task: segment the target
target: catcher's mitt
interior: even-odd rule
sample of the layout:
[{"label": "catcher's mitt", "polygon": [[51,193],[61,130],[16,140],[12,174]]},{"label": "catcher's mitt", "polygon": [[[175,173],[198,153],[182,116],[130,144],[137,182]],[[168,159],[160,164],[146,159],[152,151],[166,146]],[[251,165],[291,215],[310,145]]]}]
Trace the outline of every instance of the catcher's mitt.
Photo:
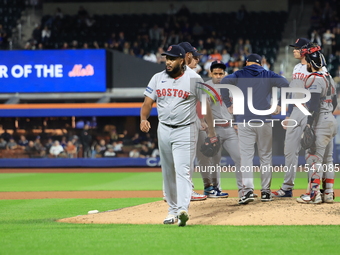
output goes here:
[{"label": "catcher's mitt", "polygon": [[205,155],[207,157],[212,157],[216,155],[220,149],[221,146],[219,137],[207,137],[201,147],[200,150],[204,156]]},{"label": "catcher's mitt", "polygon": [[309,125],[307,125],[304,130],[301,137],[301,147],[305,150],[309,149],[310,148],[314,145],[316,138],[314,131]]}]

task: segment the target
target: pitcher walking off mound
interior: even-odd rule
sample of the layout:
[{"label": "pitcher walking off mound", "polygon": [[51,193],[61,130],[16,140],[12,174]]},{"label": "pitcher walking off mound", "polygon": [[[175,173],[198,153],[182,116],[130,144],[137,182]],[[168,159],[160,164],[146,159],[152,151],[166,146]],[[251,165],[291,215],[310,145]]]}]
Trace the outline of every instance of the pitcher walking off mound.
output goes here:
[{"label": "pitcher walking off mound", "polygon": [[[196,145],[198,129],[197,122],[196,105],[201,97],[201,91],[199,83],[202,79],[192,75],[191,72],[186,71],[184,56],[185,52],[183,48],[177,45],[171,45],[164,54],[166,57],[166,70],[156,74],[152,77],[144,93],[145,97],[140,114],[141,119],[140,128],[142,132],[148,132],[151,127],[148,119],[154,102],[157,101],[157,106],[159,123],[157,133],[158,137],[164,188],[167,202],[169,206],[168,215],[163,222],[165,224],[174,224],[177,220],[179,226],[185,226],[189,219],[188,210],[190,202],[192,189],[192,184],[190,178],[190,171],[193,166],[196,149]],[[207,114],[206,118],[209,128],[209,137],[215,137],[210,107],[207,104]]]}]

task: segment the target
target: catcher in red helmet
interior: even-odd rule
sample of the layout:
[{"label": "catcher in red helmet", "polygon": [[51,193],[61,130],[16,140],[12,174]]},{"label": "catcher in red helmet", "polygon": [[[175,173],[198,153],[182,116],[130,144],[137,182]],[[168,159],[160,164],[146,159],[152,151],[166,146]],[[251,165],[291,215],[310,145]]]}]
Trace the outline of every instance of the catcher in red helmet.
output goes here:
[{"label": "catcher in red helmet", "polygon": [[[337,132],[337,123],[332,113],[337,108],[337,102],[335,84],[329,73],[322,68],[327,64],[321,51],[321,47],[315,44],[309,44],[301,48],[301,55],[304,55],[307,62],[307,70],[312,73],[307,77],[305,84],[305,88],[311,92],[311,98],[307,105],[311,115],[308,116],[307,125],[302,136],[301,143],[306,149],[306,161],[309,172],[309,182],[306,194],[301,195],[296,201],[300,203],[311,203],[315,204],[324,203],[332,203],[334,200],[334,170],[332,153],[333,151],[333,139]],[[323,189],[319,188],[322,183]]]}]

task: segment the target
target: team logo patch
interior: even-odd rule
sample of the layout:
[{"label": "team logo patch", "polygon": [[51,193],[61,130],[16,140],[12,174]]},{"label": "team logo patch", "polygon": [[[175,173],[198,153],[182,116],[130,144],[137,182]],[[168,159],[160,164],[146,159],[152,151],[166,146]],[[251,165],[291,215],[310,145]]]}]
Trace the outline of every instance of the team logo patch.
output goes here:
[{"label": "team logo patch", "polygon": [[152,88],[148,86],[146,89],[146,92],[151,93],[153,92],[153,89]]},{"label": "team logo patch", "polygon": [[169,49],[168,47],[167,51],[171,51],[172,47],[173,46],[169,46]]},{"label": "team logo patch", "polygon": [[298,38],[295,43],[296,43],[300,40]]}]

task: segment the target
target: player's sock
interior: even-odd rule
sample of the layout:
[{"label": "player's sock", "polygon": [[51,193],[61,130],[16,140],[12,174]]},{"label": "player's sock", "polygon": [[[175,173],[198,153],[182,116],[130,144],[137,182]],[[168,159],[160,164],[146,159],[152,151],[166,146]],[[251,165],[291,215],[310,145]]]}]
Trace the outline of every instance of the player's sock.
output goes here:
[{"label": "player's sock", "polygon": [[334,180],[335,179],[325,179],[325,183],[324,190],[325,193],[329,193],[333,192]]},{"label": "player's sock", "polygon": [[310,190],[310,194],[311,200],[315,199],[316,195],[320,192],[320,179],[312,179],[311,181]]}]

